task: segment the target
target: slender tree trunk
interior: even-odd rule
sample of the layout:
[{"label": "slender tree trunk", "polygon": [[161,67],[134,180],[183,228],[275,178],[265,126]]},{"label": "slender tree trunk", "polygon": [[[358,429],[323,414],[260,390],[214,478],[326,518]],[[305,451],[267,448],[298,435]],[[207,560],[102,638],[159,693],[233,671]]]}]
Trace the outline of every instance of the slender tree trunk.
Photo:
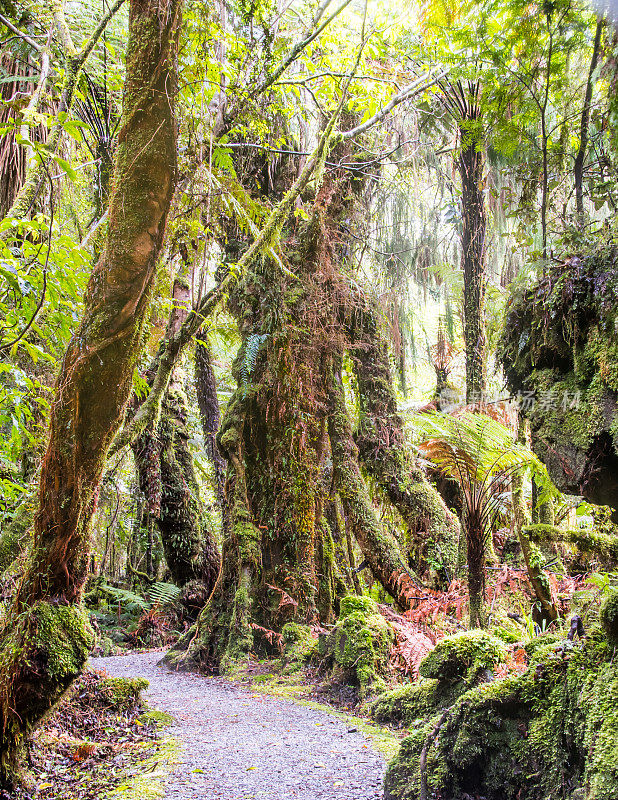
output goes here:
[{"label": "slender tree trunk", "polygon": [[582,226],[584,221],[583,185],[584,167],[588,144],[590,114],[595,71],[598,63],[602,32],[606,21],[602,17],[597,23],[589,72],[586,87],[580,126],[580,141],[573,168],[575,189],[576,211],[579,225]]},{"label": "slender tree trunk", "polygon": [[106,249],[93,272],[85,298],[85,314],[64,358],[51,411],[49,444],[41,470],[39,510],[35,519],[35,541],[30,564],[11,608],[5,613],[0,634],[0,763],[3,783],[14,777],[21,745],[27,732],[39,721],[81,671],[93,639],[80,600],[89,562],[90,528],[106,454],[119,425],[131,391],[132,375],[139,353],[144,322],[149,305],[156,262],[161,245],[176,176],[176,133],[174,117],[175,69],[180,0],[131,0],[122,127],[120,131]]},{"label": "slender tree trunk", "polygon": [[213,468],[215,493],[222,518],[222,528],[223,536],[229,535],[231,528],[230,510],[225,493],[225,480],[226,462],[221,453],[216,442],[216,436],[219,430],[221,421],[215,376],[212,365],[210,348],[205,341],[196,343],[195,360],[195,384],[206,451]]},{"label": "slender tree trunk", "polygon": [[463,301],[464,333],[466,356],[466,403],[482,402],[486,387],[486,363],[485,296],[486,288],[485,265],[486,210],[483,189],[484,157],[476,141],[468,142],[471,133],[461,128],[462,150],[457,162],[462,184],[462,268],[464,283]]},{"label": "slender tree trunk", "polygon": [[467,547],[468,581],[469,597],[469,619],[471,628],[482,628],[486,627],[485,608],[486,562],[484,529],[480,521],[466,516],[464,525]]}]

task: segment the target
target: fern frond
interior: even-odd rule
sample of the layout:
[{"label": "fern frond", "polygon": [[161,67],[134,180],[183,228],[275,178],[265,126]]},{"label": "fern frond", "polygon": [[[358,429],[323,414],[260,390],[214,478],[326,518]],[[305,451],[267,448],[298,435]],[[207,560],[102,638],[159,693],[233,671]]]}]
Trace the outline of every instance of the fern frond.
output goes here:
[{"label": "fern frond", "polygon": [[142,596],[128,590],[106,584],[101,584],[99,591],[104,594],[115,603],[120,603],[125,609],[130,611],[132,606],[142,611],[148,611],[151,607],[151,603]]},{"label": "fern frond", "polygon": [[269,334],[259,334],[253,333],[248,336],[245,344],[245,348],[240,369],[241,384],[243,391],[243,397],[250,385],[253,372],[256,364],[259,351],[264,341],[268,338]]},{"label": "fern frond", "polygon": [[167,605],[175,601],[180,593],[180,588],[173,583],[163,582],[155,582],[150,586],[148,594],[150,602],[153,604]]}]

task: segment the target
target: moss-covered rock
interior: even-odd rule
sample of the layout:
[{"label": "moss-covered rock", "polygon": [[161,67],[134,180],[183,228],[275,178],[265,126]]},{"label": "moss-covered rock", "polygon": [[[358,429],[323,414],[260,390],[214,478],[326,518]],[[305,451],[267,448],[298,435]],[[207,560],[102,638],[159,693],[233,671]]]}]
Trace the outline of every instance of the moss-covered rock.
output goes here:
[{"label": "moss-covered rock", "polygon": [[419,671],[421,676],[420,682],[387,691],[374,702],[371,708],[371,714],[378,721],[396,723],[411,726],[421,720],[429,718],[438,710],[448,707],[462,694],[485,677],[489,677],[492,669],[505,660],[506,652],[504,645],[499,639],[481,630],[474,630],[444,638],[421,662]]},{"label": "moss-covered rock", "polygon": [[283,650],[283,655],[285,663],[285,672],[291,672],[297,670],[306,664],[317,651],[318,645],[318,638],[314,636],[309,626],[291,622],[285,624],[282,630]]},{"label": "moss-covered rock", "polygon": [[618,646],[618,590],[611,589],[602,602],[600,613],[600,620],[609,642],[614,646]]},{"label": "moss-covered rock", "polygon": [[563,491],[584,496],[592,502],[618,508],[618,290],[618,248],[611,244],[599,247],[582,258],[574,258],[563,264],[550,266],[534,285],[518,288],[509,301],[499,349],[499,354],[510,391],[521,396],[526,417],[530,420],[533,448],[546,465],[557,487]]},{"label": "moss-covered rock", "polygon": [[421,790],[421,752],[426,751],[425,775],[428,797],[460,798],[466,794],[496,800],[613,800],[618,796],[618,667],[611,659],[612,648],[598,629],[582,644],[561,648],[548,640],[534,650],[532,663],[526,673],[483,684],[464,693],[454,702],[443,719],[438,712],[403,742],[400,752],[387,768],[385,797],[389,800],[418,800]]},{"label": "moss-covered rock", "polygon": [[395,638],[392,629],[380,613],[376,603],[367,597],[347,596],[341,599],[340,610],[340,619],[329,635],[325,644],[326,659],[333,668],[334,680],[359,686],[362,695],[366,695],[369,691],[383,686],[391,647]]},{"label": "moss-covered rock", "polygon": [[456,634],[442,639],[430,653],[421,662],[419,672],[422,677],[436,679],[440,681],[473,680],[484,670],[492,670],[500,663],[504,662],[506,655],[504,644],[494,636],[482,630],[473,630]]},{"label": "moss-covered rock", "polygon": [[417,683],[400,686],[385,692],[372,703],[370,710],[371,715],[376,721],[402,725],[409,728],[419,721],[431,717],[438,709],[450,706],[454,701],[466,688],[462,681],[452,682],[442,682],[437,680],[425,679]]},{"label": "moss-covered rock", "polygon": [[132,678],[110,677],[102,680],[101,685],[101,691],[109,701],[109,705],[120,710],[125,710],[131,708],[140,702],[142,691],[148,688],[149,684],[148,680],[141,678]]}]

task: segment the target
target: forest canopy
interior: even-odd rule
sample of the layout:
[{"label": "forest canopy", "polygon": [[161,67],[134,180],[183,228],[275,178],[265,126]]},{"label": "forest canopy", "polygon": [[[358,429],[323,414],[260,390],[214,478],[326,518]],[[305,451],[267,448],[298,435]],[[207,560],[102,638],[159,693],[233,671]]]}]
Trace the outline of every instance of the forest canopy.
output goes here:
[{"label": "forest canopy", "polygon": [[[88,658],[161,647],[172,668],[246,679],[262,664],[281,680],[313,687],[334,705],[345,695],[357,712],[406,732],[386,771],[384,795],[392,800],[481,797],[491,800],[616,800],[616,693],[618,513],[618,239],[617,36],[610,12],[576,0],[431,0],[401,4],[356,0],[220,0],[0,1],[0,788],[19,798],[42,780],[35,764],[50,719],[78,719],[69,688],[105,707],[108,688],[87,669]],[[139,703],[140,685],[130,684],[120,702],[124,714]]]}]

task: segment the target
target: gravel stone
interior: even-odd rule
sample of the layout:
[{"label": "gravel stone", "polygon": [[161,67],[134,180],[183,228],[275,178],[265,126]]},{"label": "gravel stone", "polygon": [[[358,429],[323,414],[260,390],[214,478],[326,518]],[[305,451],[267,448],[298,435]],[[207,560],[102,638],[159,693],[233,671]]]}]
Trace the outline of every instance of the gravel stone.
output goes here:
[{"label": "gravel stone", "polygon": [[286,700],[255,693],[223,679],[191,673],[176,673],[159,664],[162,652],[150,652],[90,660],[90,665],[117,677],[145,677],[151,684],[144,694],[150,706],[170,715],[176,720],[166,731],[182,743],[181,763],[175,765],[167,783],[164,798],[172,800],[376,800],[383,797],[381,786],[385,765],[384,758],[372,748],[370,740],[327,713],[311,709]]}]

